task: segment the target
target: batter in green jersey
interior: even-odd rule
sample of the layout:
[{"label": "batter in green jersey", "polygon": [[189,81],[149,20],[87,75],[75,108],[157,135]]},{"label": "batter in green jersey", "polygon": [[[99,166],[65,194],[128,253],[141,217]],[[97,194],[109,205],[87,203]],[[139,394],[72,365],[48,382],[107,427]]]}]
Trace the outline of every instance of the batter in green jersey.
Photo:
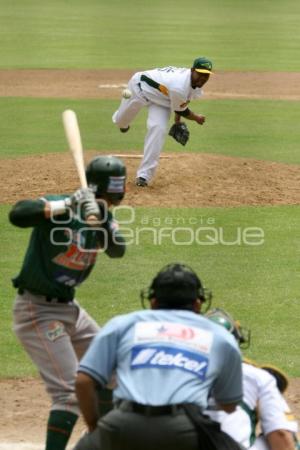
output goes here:
[{"label": "batter in green jersey", "polygon": [[[125,192],[126,170],[122,160],[111,156],[101,156],[93,159],[87,167],[86,173],[89,188],[76,191],[73,195],[50,195],[34,200],[22,200],[13,207],[9,216],[11,223],[22,228],[33,227],[29,243],[20,273],[13,279],[13,285],[18,290],[14,306],[14,331],[41,374],[52,400],[52,405],[48,421],[46,444],[46,450],[64,450],[79,414],[74,388],[74,383],[78,362],[88,347],[99,328],[97,324],[78,303],[75,298],[75,288],[87,278],[93,269],[98,253],[105,252],[110,258],[123,257],[125,250],[125,242],[109,209],[110,205],[117,205],[122,201]],[[89,217],[97,218],[91,226]]]}]

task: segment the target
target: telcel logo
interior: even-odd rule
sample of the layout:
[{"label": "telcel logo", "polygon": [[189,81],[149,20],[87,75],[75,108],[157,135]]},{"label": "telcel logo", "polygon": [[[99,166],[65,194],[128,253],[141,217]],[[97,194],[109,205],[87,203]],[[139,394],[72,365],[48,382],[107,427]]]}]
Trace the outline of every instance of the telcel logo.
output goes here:
[{"label": "telcel logo", "polygon": [[173,369],[177,368],[189,372],[191,372],[204,380],[208,365],[208,359],[199,353],[167,347],[156,346],[155,348],[151,347],[138,346],[132,349],[132,353],[131,368],[142,368],[151,367]]}]

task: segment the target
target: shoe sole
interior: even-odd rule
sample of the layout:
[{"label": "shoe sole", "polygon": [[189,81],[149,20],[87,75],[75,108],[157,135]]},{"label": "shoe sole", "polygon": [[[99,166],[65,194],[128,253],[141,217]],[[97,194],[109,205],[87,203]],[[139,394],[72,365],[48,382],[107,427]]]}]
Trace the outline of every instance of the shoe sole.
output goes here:
[{"label": "shoe sole", "polygon": [[135,182],[136,186],[143,187],[149,186],[148,185],[148,184],[146,180],[144,181],[137,181]]},{"label": "shoe sole", "polygon": [[129,126],[126,128],[120,128],[120,132],[124,133],[128,132],[128,131],[130,127]]}]

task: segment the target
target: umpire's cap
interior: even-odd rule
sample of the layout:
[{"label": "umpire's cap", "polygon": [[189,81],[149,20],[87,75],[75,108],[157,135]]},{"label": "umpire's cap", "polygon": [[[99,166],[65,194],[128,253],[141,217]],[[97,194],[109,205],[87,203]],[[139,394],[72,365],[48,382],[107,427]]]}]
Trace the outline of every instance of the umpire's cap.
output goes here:
[{"label": "umpire's cap", "polygon": [[197,275],[189,266],[179,263],[172,263],[160,270],[153,280],[145,295],[143,290],[141,294],[143,299],[144,295],[149,301],[154,298],[157,300],[159,307],[169,309],[181,307],[186,307],[192,304],[198,298],[203,302],[211,299],[211,292],[203,288],[201,281]]}]

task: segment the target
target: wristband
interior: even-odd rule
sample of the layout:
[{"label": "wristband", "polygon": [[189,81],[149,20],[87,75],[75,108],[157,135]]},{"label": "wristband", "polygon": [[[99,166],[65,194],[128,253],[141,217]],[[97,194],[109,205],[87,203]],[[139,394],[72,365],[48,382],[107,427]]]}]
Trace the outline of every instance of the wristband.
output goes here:
[{"label": "wristband", "polygon": [[55,215],[62,214],[66,212],[67,206],[65,200],[51,200],[53,201],[48,201],[47,203],[50,213],[50,214]]},{"label": "wristband", "polygon": [[183,117],[187,117],[189,116],[191,112],[189,108],[184,109],[186,110],[180,111],[176,111],[174,112]]}]

